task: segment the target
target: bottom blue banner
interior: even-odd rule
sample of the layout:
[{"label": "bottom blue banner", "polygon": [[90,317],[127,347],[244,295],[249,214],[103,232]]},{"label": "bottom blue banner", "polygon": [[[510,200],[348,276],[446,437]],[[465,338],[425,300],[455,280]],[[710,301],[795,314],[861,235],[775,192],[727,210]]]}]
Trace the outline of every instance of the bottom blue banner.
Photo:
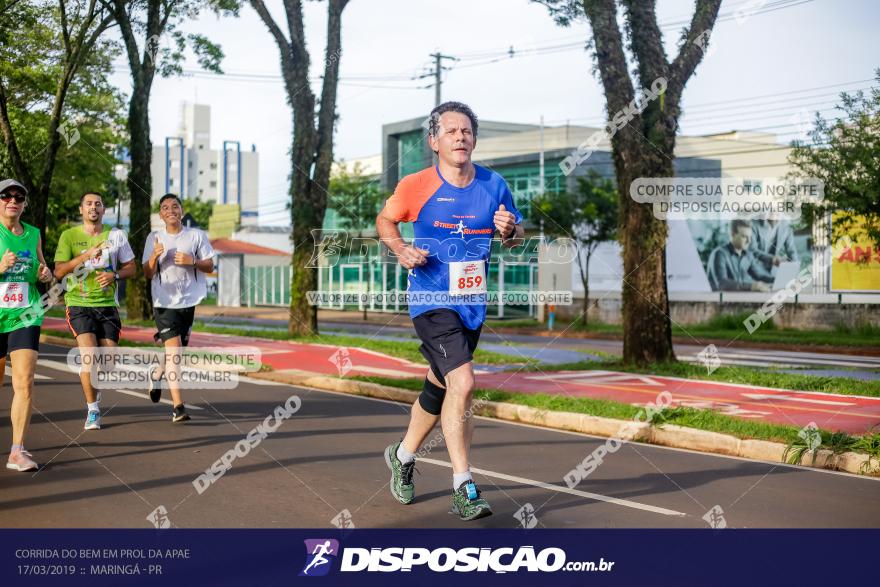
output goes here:
[{"label": "bottom blue banner", "polygon": [[851,584],[860,579],[877,581],[874,560],[880,540],[880,530],[425,530],[184,530],[0,530],[0,585],[285,585],[324,581],[328,584],[389,585],[389,580],[414,579],[422,586],[468,577],[485,584],[517,585],[546,580],[555,585],[634,585],[640,581],[656,585],[790,585]]}]

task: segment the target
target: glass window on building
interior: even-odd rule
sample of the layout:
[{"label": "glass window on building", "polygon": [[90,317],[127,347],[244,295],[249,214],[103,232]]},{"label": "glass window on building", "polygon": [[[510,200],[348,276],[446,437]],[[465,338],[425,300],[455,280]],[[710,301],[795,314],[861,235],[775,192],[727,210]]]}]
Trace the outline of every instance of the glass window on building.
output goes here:
[{"label": "glass window on building", "polygon": [[756,179],[747,179],[743,181],[744,191],[747,193],[760,193],[763,186],[763,181]]},{"label": "glass window on building", "polygon": [[[524,164],[492,167],[492,169],[502,175],[507,182],[514,197],[514,201],[518,209],[524,216],[528,217],[530,203],[533,197],[541,192],[540,166],[537,162]],[[565,178],[558,164],[559,160],[547,160],[544,166],[544,191],[548,193],[563,193],[566,188]]]},{"label": "glass window on building", "polygon": [[425,136],[422,130],[416,130],[399,135],[399,139],[398,146],[399,150],[398,157],[398,177],[402,178],[410,174],[420,171],[426,167],[426,163],[424,159],[424,146]]}]

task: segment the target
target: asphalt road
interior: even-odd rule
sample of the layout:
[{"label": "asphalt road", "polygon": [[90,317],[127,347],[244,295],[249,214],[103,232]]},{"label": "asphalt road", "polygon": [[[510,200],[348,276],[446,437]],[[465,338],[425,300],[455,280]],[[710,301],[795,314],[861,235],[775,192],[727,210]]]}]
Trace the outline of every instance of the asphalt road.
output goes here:
[{"label": "asphalt road", "polygon": [[[407,405],[265,382],[246,381],[233,390],[189,390],[185,395],[193,420],[173,426],[168,403],[155,405],[138,392],[103,391],[104,429],[84,433],[85,408],[77,377],[62,365],[67,349],[43,344],[36,388],[36,408],[26,446],[44,466],[37,473],[0,472],[0,527],[152,527],[148,516],[161,506],[171,524],[178,527],[332,527],[341,514],[356,527],[460,527],[464,524],[450,513],[451,471],[442,441],[419,462],[416,477],[417,501],[408,507],[397,504],[390,495],[382,449],[401,435],[407,421]],[[479,484],[496,515],[465,525],[475,527],[520,528],[519,508],[533,510],[539,527],[611,528],[616,527],[709,527],[704,515],[729,527],[880,527],[880,480],[631,443],[606,456],[596,471],[570,491],[562,478],[606,439],[479,418],[471,461]],[[293,395],[301,399],[301,406],[259,445],[233,461],[231,468],[199,495],[192,482]],[[7,415],[11,398],[8,377],[0,397],[0,410]],[[0,420],[0,439],[10,440],[9,420]]]}]

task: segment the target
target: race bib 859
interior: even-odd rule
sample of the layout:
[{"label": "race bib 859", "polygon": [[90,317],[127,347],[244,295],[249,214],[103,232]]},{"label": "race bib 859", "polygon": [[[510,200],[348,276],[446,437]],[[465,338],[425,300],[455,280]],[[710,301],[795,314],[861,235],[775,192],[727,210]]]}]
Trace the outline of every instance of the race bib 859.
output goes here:
[{"label": "race bib 859", "polygon": [[452,296],[459,296],[486,293],[486,273],[485,269],[486,265],[485,261],[481,260],[477,261],[449,262],[449,294]]}]

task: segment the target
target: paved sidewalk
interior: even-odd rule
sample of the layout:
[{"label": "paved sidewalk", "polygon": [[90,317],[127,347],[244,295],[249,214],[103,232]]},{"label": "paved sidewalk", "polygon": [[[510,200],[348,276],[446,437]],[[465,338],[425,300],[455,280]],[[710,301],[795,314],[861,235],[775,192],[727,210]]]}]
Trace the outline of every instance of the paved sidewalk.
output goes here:
[{"label": "paved sidewalk", "polygon": [[[597,398],[642,405],[653,402],[662,391],[672,393],[674,404],[714,410],[736,417],[801,427],[814,423],[821,428],[844,431],[855,434],[865,433],[880,425],[880,398],[782,390],[743,385],[604,371],[524,371],[515,367],[505,372],[477,372],[477,387],[494,388],[509,392],[540,393]],[[194,332],[191,338],[191,346],[227,347],[232,345],[255,346],[261,350],[263,362],[276,370],[294,370],[329,375],[352,376],[423,377],[427,369],[424,365],[363,349]],[[122,338],[132,341],[152,344],[152,329],[125,326]],[[44,322],[44,329],[66,330],[65,320],[48,317]]]}]

